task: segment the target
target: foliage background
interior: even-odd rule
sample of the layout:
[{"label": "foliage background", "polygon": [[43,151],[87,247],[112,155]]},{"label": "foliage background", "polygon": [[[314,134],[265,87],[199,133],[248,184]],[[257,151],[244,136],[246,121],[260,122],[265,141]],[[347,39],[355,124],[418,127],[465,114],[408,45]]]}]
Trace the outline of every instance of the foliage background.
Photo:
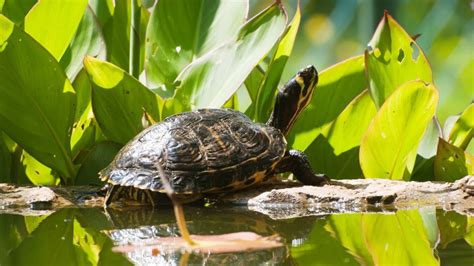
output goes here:
[{"label": "foliage background", "polygon": [[[451,181],[473,172],[472,142],[473,130],[473,53],[469,46],[473,39],[472,3],[467,1],[302,1],[299,10],[295,1],[250,1],[248,16],[246,1],[180,1],[160,0],[154,7],[154,1],[119,1],[75,0],[70,2],[2,0],[0,22],[0,127],[0,180],[7,182],[45,184],[98,183],[97,172],[107,165],[119,148],[145,127],[172,114],[204,107],[223,107],[239,109],[257,122],[267,121],[276,90],[300,68],[308,64],[316,65],[320,72],[320,82],[310,105],[301,115],[288,138],[289,146],[305,151],[316,171],[326,173],[332,178],[383,178],[421,180],[435,179]],[[441,125],[431,121],[437,107]],[[384,13],[387,8],[396,18]]]}]

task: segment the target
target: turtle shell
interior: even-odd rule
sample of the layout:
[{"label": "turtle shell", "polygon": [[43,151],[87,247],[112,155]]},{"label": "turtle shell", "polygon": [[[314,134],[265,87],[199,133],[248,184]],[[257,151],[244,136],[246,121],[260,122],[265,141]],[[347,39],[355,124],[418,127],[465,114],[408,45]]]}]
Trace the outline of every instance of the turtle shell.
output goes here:
[{"label": "turtle shell", "polygon": [[175,193],[208,193],[239,189],[246,187],[270,177],[276,164],[284,156],[286,149],[286,142],[284,137],[278,129],[262,124],[253,123],[250,119],[240,112],[228,109],[201,109],[196,111],[183,113],[169,117],[163,121],[146,129],[124,146],[109,166],[101,172],[102,179],[114,185],[126,186],[155,191],[164,192],[157,168],[157,163],[161,164]]}]

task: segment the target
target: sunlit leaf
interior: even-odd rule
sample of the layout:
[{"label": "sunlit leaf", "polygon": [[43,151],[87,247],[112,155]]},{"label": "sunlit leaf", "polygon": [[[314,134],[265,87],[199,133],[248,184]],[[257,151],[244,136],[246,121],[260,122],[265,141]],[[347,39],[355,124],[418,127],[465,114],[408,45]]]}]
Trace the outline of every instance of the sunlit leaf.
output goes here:
[{"label": "sunlit leaf", "polygon": [[366,90],[350,102],[347,106],[333,122],[324,128],[322,134],[318,136],[306,150],[306,154],[310,160],[313,167],[317,172],[325,174],[332,178],[340,179],[343,178],[363,178],[363,174],[359,162],[359,148],[362,137],[372,119],[376,113],[376,108],[367,90]]},{"label": "sunlit leaf", "polygon": [[207,52],[221,45],[237,34],[238,29],[243,23],[246,17],[248,1],[220,0],[159,0],[154,8],[147,31],[146,52],[146,75],[148,85],[154,88],[162,85],[173,93],[173,83],[180,72],[189,64]]},{"label": "sunlit leaf", "polygon": [[70,80],[73,80],[81,69],[83,65],[83,60],[86,55],[95,56],[101,54],[100,58],[105,58],[105,49],[102,34],[93,13],[91,9],[87,8],[74,36],[70,44],[64,54],[61,58],[60,63],[67,74]]},{"label": "sunlit leaf", "polygon": [[223,45],[195,61],[186,68],[177,78],[178,85],[175,98],[171,101],[167,101],[166,105],[168,114],[186,110],[191,110],[204,107],[213,108],[219,108],[229,99],[245,80],[252,70],[259,62],[270,50],[276,42],[284,30],[286,22],[286,16],[282,8],[279,4],[274,4],[253,18],[242,27],[235,39],[232,39]]},{"label": "sunlit leaf", "polygon": [[143,130],[142,121],[143,112],[147,112],[154,120],[159,121],[159,107],[161,99],[145,87],[138,81],[117,67],[110,63],[87,57],[84,63],[92,84],[92,103],[93,111],[101,129],[108,139],[123,144],[127,142],[138,133]]},{"label": "sunlit leaf", "polygon": [[25,221],[25,226],[28,233],[31,234],[34,230],[38,229],[37,228],[43,220],[44,220],[50,215],[43,215],[41,216],[26,216],[24,217]]},{"label": "sunlit leaf", "polygon": [[460,148],[450,144],[441,138],[439,138],[438,149],[436,157],[435,156],[434,167],[435,179],[441,181],[454,181],[459,179],[469,174],[474,174],[474,157]]},{"label": "sunlit leaf", "polygon": [[29,11],[25,18],[25,31],[35,39],[53,55],[55,59],[59,61],[69,45],[81,21],[81,19],[84,14],[87,4],[87,0],[70,0],[66,1],[46,0],[41,0]]},{"label": "sunlit leaf", "polygon": [[73,88],[56,60],[42,47],[28,35],[14,26],[12,22],[0,14],[0,128],[29,153],[42,163],[58,171],[63,177],[70,178],[74,176],[74,168],[70,153],[69,136],[74,116],[75,97]]},{"label": "sunlit leaf", "polygon": [[88,185],[95,184],[101,184],[99,178],[99,174],[100,170],[104,169],[113,159],[122,146],[120,144],[108,141],[104,142],[100,142],[95,145],[88,154],[79,170],[76,179],[76,184],[84,184]]},{"label": "sunlit leaf", "polygon": [[23,165],[26,175],[31,182],[36,185],[46,185],[53,186],[59,184],[60,181],[56,173],[50,168],[44,165],[38,161],[33,157],[24,151],[22,157],[21,162]]},{"label": "sunlit leaf", "polygon": [[286,30],[286,31],[277,45],[276,50],[265,74],[265,76],[260,85],[257,93],[256,106],[257,110],[256,115],[256,121],[261,122],[265,122],[269,117],[272,110],[272,105],[276,93],[278,89],[278,85],[284,68],[293,48],[301,19],[301,14],[299,0],[298,2],[297,8],[293,18]]},{"label": "sunlit leaf", "polygon": [[455,146],[459,147],[464,150],[466,149],[472,139],[474,135],[474,103],[471,103],[466,109],[457,120],[453,126],[452,130],[450,131],[449,138],[449,142]]},{"label": "sunlit leaf", "polygon": [[413,169],[418,146],[429,123],[434,114],[438,100],[438,92],[432,84],[426,84],[421,81],[415,81],[406,83],[398,88],[387,100],[377,114],[370,124],[363,138],[360,148],[360,159],[361,167],[366,178],[409,179]]},{"label": "sunlit leaf", "polygon": [[362,56],[357,56],[337,64],[320,72],[318,85],[315,89],[311,103],[301,114],[290,133],[288,140],[289,145],[296,149],[305,151],[321,133],[323,128],[333,122],[354,98],[367,88],[364,69],[364,62]]},{"label": "sunlit leaf", "polygon": [[420,47],[400,25],[386,12],[380,22],[371,40],[368,45],[368,49],[365,54],[365,59],[371,94],[377,107],[380,108],[384,102],[398,87],[406,82],[419,79],[428,82],[432,83],[432,71],[427,59]]}]

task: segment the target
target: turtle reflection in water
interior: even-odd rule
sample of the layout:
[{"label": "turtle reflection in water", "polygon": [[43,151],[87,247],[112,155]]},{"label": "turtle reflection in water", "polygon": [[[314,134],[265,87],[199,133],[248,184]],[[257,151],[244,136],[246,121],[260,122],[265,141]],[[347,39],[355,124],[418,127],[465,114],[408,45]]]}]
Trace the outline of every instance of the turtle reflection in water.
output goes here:
[{"label": "turtle reflection in water", "polygon": [[162,122],[145,129],[126,145],[121,150],[110,165],[101,172],[101,178],[109,183],[105,204],[107,206],[118,198],[125,197],[158,205],[156,195],[165,192],[158,170],[157,163],[162,166],[176,196],[184,202],[193,201],[207,194],[220,193],[242,189],[267,180],[280,173],[291,172],[301,182],[308,185],[323,185],[327,180],[325,176],[314,174],[305,155],[299,151],[286,149],[287,144],[285,138],[298,116],[311,101],[314,88],[318,81],[318,74],[314,66],[308,66],[297,73],[277,94],[274,109],[267,124],[254,123],[242,113],[229,109],[205,109],[173,115]]}]

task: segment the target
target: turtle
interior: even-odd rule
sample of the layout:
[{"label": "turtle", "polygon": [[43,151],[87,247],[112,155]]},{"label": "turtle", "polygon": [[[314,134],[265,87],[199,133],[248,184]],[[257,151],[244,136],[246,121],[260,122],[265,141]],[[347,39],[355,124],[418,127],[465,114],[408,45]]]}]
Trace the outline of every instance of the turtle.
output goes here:
[{"label": "turtle", "polygon": [[307,158],[303,152],[296,150],[288,150],[286,137],[298,116],[311,101],[314,89],[318,81],[318,72],[314,66],[310,65],[301,70],[278,91],[272,113],[267,123],[255,123],[243,113],[232,109],[200,109],[171,116],[145,129],[124,146],[117,154],[109,166],[100,172],[100,178],[108,183],[104,204],[106,207],[119,198],[126,197],[143,202],[150,202],[155,206],[157,199],[157,194],[162,195],[166,192],[161,181],[157,163],[163,169],[176,196],[184,202],[193,201],[211,194],[223,193],[243,189],[268,180],[280,173],[290,172],[303,184],[321,186],[329,180],[325,175],[314,173]]}]

